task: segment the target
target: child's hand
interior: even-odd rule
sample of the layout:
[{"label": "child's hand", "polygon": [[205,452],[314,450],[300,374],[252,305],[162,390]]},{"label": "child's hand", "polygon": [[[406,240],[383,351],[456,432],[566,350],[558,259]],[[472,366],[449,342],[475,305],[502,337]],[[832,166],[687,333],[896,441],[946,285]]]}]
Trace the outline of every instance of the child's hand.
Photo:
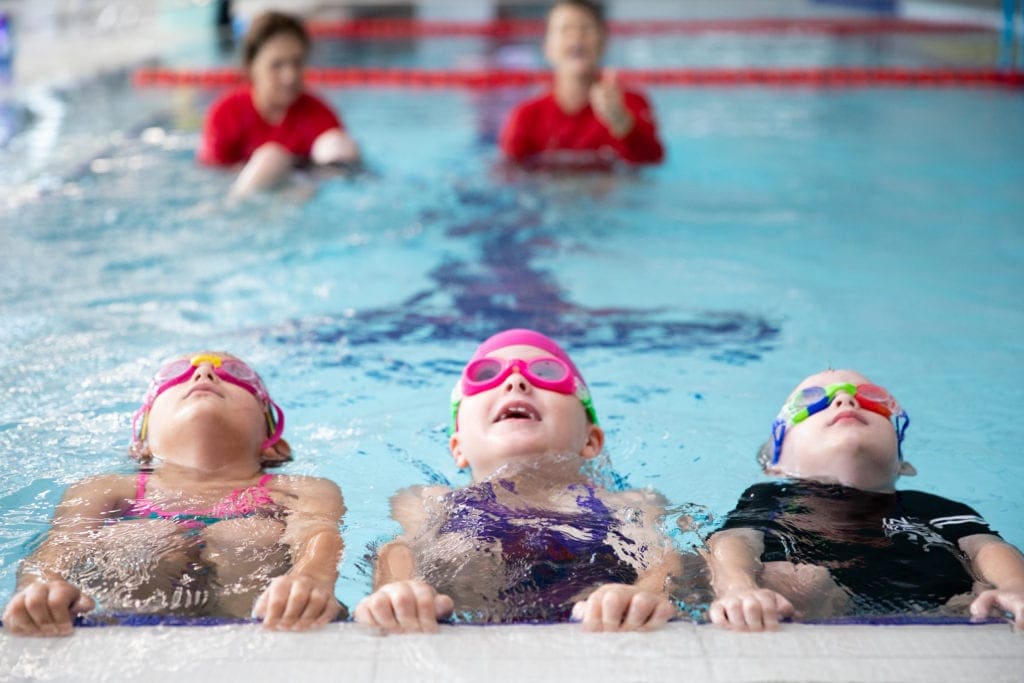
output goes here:
[{"label": "child's hand", "polygon": [[340,606],[333,593],[333,585],[328,586],[306,575],[291,575],[287,574],[274,578],[257,600],[253,608],[253,616],[262,619],[264,627],[273,630],[285,630],[302,631],[321,627],[337,616]]},{"label": "child's hand", "polygon": [[1012,613],[1014,628],[1018,630],[1024,629],[1024,591],[1017,591],[992,589],[981,592],[972,602],[970,608],[972,620],[982,621],[993,613],[1002,616],[1006,612]]},{"label": "child's hand", "polygon": [[604,70],[601,80],[590,87],[590,102],[595,114],[600,121],[605,124],[615,137],[620,138],[626,135],[631,129],[634,123],[632,115],[626,107],[623,91],[618,81],[617,72],[610,68]]},{"label": "child's hand", "polygon": [[729,592],[713,601],[709,609],[709,616],[713,624],[734,630],[747,631],[775,630],[778,626],[780,618],[792,617],[794,609],[790,601],[779,593],[767,588],[749,588]]},{"label": "child's hand", "polygon": [[640,631],[653,630],[661,627],[676,613],[676,609],[664,595],[626,584],[606,584],[599,587],[585,600],[575,604],[572,615],[574,619],[581,621],[585,631]]},{"label": "child's hand", "polygon": [[419,580],[404,580],[386,584],[360,602],[355,611],[355,620],[359,623],[379,628],[388,633],[433,633],[438,631],[438,620],[446,618],[452,613],[454,605],[452,600],[449,596],[437,593],[431,585]]},{"label": "child's hand", "polygon": [[3,627],[16,635],[41,636],[67,636],[73,633],[72,616],[89,612],[96,606],[94,600],[83,593],[75,586],[63,580],[39,580],[15,594],[5,609],[3,615]]}]

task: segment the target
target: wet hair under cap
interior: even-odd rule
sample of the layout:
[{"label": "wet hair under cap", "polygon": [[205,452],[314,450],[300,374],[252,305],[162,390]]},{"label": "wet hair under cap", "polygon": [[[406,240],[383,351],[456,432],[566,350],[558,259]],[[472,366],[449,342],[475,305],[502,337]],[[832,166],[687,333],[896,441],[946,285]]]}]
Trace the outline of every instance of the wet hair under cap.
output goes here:
[{"label": "wet hair under cap", "polygon": [[310,47],[310,38],[301,20],[295,16],[286,13],[275,11],[267,11],[257,16],[252,22],[244,38],[242,49],[243,66],[248,69],[252,64],[258,53],[268,41],[277,36],[283,34],[292,35],[300,41],[307,52]]},{"label": "wet hair under cap", "polygon": [[591,15],[597,23],[601,30],[605,31],[607,27],[603,5],[589,0],[557,0],[551,7],[547,15],[549,21],[553,12],[560,7],[571,7],[579,9]]}]

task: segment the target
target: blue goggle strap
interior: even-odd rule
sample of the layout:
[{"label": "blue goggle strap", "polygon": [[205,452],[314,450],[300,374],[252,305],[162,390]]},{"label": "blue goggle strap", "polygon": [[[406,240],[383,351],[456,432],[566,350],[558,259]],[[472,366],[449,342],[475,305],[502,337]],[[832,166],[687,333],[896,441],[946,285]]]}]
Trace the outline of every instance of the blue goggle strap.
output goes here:
[{"label": "blue goggle strap", "polygon": [[895,427],[898,440],[898,455],[900,460],[903,461],[902,449],[902,445],[910,420],[906,412],[902,411],[894,416],[895,422]]},{"label": "blue goggle strap", "polygon": [[782,417],[777,417],[773,422],[771,431],[773,446],[771,465],[777,464],[781,455],[781,449],[787,426],[788,420]]}]

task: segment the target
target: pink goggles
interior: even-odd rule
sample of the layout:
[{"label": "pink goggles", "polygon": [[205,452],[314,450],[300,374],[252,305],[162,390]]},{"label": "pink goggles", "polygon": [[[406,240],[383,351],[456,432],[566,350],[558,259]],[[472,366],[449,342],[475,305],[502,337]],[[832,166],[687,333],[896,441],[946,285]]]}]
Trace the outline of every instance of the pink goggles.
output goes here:
[{"label": "pink goggles", "polygon": [[451,396],[451,416],[450,434],[458,429],[457,417],[462,398],[495,388],[507,379],[516,370],[535,387],[566,395],[574,395],[580,400],[589,419],[594,425],[599,423],[587,385],[574,371],[570,364],[556,357],[539,357],[526,360],[517,358],[505,359],[483,357],[472,361],[465,367],[460,381],[456,383]]},{"label": "pink goggles", "polygon": [[132,421],[133,440],[137,442],[144,441],[147,433],[149,412],[155,399],[167,389],[187,381],[194,375],[195,369],[205,362],[210,363],[214,372],[221,380],[241,387],[269,406],[265,413],[269,436],[261,445],[261,449],[269,448],[281,439],[285,423],[283,410],[271,398],[258,374],[246,363],[238,359],[209,354],[200,354],[188,359],[181,358],[165,363],[154,376],[141,407],[134,413]]},{"label": "pink goggles", "polygon": [[484,357],[470,362],[463,371],[461,382],[463,396],[471,396],[493,388],[499,385],[516,370],[534,386],[566,395],[576,394],[577,382],[569,365],[556,357],[539,357],[526,360],[517,358],[504,359],[489,357]]}]

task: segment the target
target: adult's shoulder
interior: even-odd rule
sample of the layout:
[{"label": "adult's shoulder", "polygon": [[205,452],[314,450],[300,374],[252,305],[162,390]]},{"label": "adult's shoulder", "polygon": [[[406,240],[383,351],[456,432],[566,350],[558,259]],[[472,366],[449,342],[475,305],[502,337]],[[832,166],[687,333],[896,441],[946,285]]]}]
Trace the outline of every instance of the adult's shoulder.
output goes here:
[{"label": "adult's shoulder", "polygon": [[520,114],[535,112],[555,105],[555,101],[553,91],[546,91],[520,101],[513,109],[513,112]]},{"label": "adult's shoulder", "polygon": [[242,107],[253,107],[252,100],[251,87],[246,84],[234,88],[223,93],[215,99],[211,107],[211,112],[215,112],[225,110],[235,110]]},{"label": "adult's shoulder", "polygon": [[321,115],[336,119],[338,115],[334,108],[327,99],[318,93],[307,90],[304,90],[298,97],[289,110],[292,112],[301,112],[303,116],[307,116],[311,114]]}]

